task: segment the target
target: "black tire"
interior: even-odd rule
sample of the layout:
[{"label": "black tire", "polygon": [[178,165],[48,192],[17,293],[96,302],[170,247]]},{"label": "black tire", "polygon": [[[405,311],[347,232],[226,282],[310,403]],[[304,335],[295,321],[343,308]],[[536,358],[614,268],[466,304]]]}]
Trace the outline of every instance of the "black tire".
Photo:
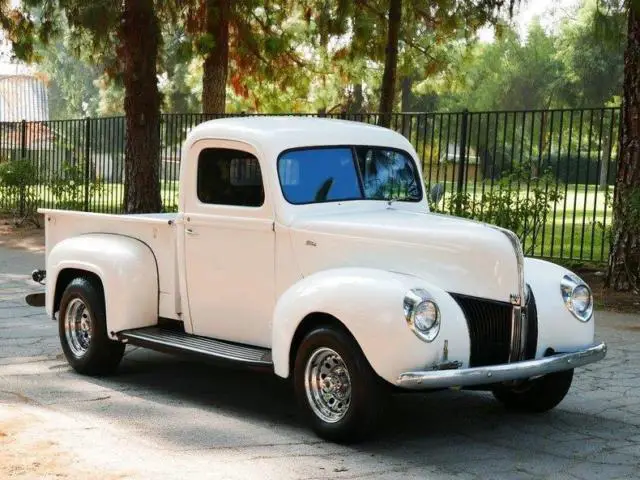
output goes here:
[{"label": "black tire", "polygon": [[493,392],[495,398],[501,402],[507,408],[512,410],[535,413],[545,412],[554,408],[564,399],[570,388],[573,376],[573,369],[552,373],[536,379],[514,386],[510,386],[502,385],[494,387]]},{"label": "black tire", "polygon": [[[387,399],[388,394],[381,379],[377,376],[369,364],[357,343],[350,334],[342,329],[330,327],[320,327],[308,333],[301,342],[296,355],[293,374],[295,391],[301,413],[310,424],[315,433],[321,438],[339,443],[352,443],[362,440],[374,431],[381,416],[381,411]],[[346,411],[339,420],[332,422],[326,421],[314,411],[312,394],[308,394],[305,384],[307,363],[316,354],[329,349],[338,354],[347,370],[351,388],[350,398]]]},{"label": "black tire", "polygon": [[[123,356],[126,344],[112,340],[108,337],[106,325],[105,304],[102,288],[87,278],[79,277],[69,283],[62,295],[58,319],[59,336],[64,354],[68,362],[78,373],[94,376],[109,374],[115,371]],[[79,307],[79,315],[84,318],[84,313],[89,314],[90,322],[88,328],[90,338],[84,352],[80,354],[77,352],[78,348],[73,346],[73,342],[67,334],[66,319],[68,310],[80,305],[80,301],[84,305]]]}]

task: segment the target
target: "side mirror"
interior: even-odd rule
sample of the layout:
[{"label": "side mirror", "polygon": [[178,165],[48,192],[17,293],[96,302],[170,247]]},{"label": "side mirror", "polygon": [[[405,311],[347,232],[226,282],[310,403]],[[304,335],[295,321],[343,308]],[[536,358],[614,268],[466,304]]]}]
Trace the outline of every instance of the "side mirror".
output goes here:
[{"label": "side mirror", "polygon": [[444,185],[441,183],[437,183],[432,186],[429,194],[430,200],[432,204],[438,204],[443,197],[445,192]]}]

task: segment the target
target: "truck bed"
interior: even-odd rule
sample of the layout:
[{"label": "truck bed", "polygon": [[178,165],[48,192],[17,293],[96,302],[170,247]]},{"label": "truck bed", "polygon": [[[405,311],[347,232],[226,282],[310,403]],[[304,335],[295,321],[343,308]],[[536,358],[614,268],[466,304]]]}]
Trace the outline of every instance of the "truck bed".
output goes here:
[{"label": "truck bed", "polygon": [[175,221],[179,214],[171,213],[137,214],[131,215],[104,214],[48,209],[40,209],[39,212],[44,214],[45,220],[45,237],[47,258],[54,245],[67,238],[90,233],[103,233],[123,235],[137,239],[149,246],[155,256],[158,268],[159,282],[159,315],[166,318],[179,319],[179,291],[177,271]]}]

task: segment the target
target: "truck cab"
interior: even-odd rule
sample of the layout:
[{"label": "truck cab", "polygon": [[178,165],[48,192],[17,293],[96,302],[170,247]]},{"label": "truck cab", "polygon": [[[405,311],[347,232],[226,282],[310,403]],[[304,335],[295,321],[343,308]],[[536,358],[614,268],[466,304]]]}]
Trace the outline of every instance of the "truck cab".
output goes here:
[{"label": "truck cab", "polygon": [[559,403],[570,388],[574,368],[602,359],[607,346],[594,343],[593,300],[588,286],[575,274],[557,265],[524,257],[518,236],[498,227],[430,212],[418,155],[406,138],[390,130],[354,122],[294,117],[248,117],[208,121],[192,130],[182,148],[178,214],[113,215],[45,210],[47,265],[46,312],[58,322],[62,348],[71,366],[82,374],[96,375],[114,372],[127,344],[267,369],[284,378],[291,378],[303,414],[320,437],[338,441],[358,440],[370,433],[390,391],[466,387],[489,389],[505,405],[529,411],[546,411]]}]

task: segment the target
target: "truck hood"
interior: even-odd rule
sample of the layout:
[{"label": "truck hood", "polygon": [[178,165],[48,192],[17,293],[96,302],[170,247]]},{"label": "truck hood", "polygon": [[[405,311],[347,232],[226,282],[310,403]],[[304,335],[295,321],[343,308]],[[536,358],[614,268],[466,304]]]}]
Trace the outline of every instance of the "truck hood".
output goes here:
[{"label": "truck hood", "polygon": [[294,219],[291,225],[291,236],[297,263],[305,276],[321,270],[343,267],[369,267],[418,276],[449,292],[509,302],[512,296],[522,291],[521,249],[510,232],[481,223],[444,215],[391,208],[315,215],[305,215]]}]

